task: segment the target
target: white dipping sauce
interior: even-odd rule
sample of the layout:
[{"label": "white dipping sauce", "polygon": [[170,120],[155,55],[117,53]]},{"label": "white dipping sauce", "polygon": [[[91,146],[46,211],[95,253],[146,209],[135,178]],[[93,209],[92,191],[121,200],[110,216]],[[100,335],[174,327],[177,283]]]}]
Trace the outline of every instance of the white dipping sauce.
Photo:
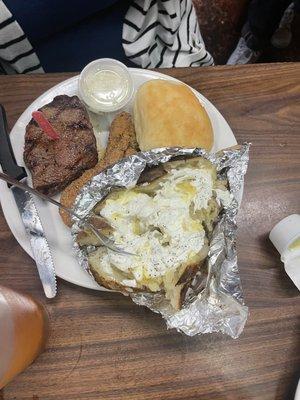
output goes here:
[{"label": "white dipping sauce", "polygon": [[79,92],[80,96],[90,110],[94,112],[108,112],[115,111],[123,107],[131,98],[133,91],[133,85],[131,77],[126,66],[116,60],[104,59],[100,59],[89,64],[85,67],[80,76],[79,87]]}]

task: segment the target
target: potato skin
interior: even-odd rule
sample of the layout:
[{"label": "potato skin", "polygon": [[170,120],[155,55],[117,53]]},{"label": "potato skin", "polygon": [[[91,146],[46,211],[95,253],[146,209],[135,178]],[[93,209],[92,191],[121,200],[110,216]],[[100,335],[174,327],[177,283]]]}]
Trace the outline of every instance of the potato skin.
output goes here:
[{"label": "potato skin", "polygon": [[112,279],[108,279],[104,277],[105,276],[99,274],[99,272],[90,265],[90,269],[92,273],[94,278],[99,285],[104,287],[110,290],[120,292],[126,295],[128,295],[131,293],[144,292],[148,291],[146,287],[140,288],[133,288],[126,286],[123,285]]}]

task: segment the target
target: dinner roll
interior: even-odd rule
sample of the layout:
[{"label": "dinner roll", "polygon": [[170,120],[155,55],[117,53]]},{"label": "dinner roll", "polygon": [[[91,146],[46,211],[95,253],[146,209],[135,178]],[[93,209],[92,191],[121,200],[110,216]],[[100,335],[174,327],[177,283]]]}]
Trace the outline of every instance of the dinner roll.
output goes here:
[{"label": "dinner roll", "polygon": [[138,89],[135,100],[134,107],[134,119],[137,141],[141,150],[144,151],[155,148],[164,147],[198,147],[210,150],[213,145],[213,132],[210,120],[206,111],[192,91],[185,85],[180,83],[158,79],[159,80],[151,80],[145,83]]}]

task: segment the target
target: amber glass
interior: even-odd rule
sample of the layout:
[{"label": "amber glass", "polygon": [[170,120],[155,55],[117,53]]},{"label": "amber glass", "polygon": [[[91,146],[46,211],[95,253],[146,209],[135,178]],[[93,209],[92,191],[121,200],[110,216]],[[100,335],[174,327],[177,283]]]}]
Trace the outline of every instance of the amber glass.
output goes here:
[{"label": "amber glass", "polygon": [[0,389],[2,388],[16,376],[32,363],[42,350],[46,341],[48,330],[48,321],[43,306],[31,297],[1,286],[0,287]]}]

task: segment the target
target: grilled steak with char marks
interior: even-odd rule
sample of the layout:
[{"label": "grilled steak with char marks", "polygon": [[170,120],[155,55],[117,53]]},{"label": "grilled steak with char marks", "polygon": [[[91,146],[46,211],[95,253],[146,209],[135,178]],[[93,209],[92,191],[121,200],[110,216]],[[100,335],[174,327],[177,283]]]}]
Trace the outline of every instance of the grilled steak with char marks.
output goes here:
[{"label": "grilled steak with char marks", "polygon": [[59,139],[55,140],[51,139],[38,125],[32,118],[26,128],[24,156],[24,160],[32,175],[33,187],[45,194],[49,195],[53,195],[61,191],[71,182],[78,177],[86,170],[95,166],[98,160],[96,141],[90,121],[86,110],[77,96],[60,95],[55,97],[52,102],[44,106],[39,110],[52,126],[59,135]]}]

